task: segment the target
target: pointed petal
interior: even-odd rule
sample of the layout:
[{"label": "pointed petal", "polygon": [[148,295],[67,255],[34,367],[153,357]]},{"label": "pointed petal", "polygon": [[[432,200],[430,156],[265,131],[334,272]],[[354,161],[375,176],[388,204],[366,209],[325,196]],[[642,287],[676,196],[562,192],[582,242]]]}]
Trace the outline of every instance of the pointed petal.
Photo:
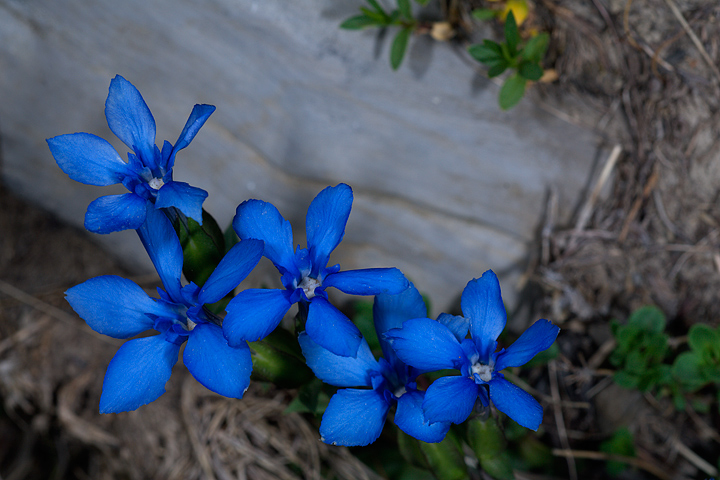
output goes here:
[{"label": "pointed petal", "polygon": [[460,343],[466,338],[470,325],[470,321],[464,317],[451,315],[449,314],[443,313],[439,315],[437,320],[440,324],[445,325],[455,336]]},{"label": "pointed petal", "polygon": [[176,207],[187,216],[195,220],[202,226],[202,205],[208,194],[205,190],[192,186],[184,182],[171,181],[162,186],[158,191],[157,198],[155,202],[156,208],[163,208]]},{"label": "pointed petal", "polygon": [[537,430],[542,422],[543,414],[543,408],[532,396],[520,388],[504,379],[499,377],[496,377],[488,383],[489,387],[490,398],[497,409],[506,414],[520,425],[535,431]]},{"label": "pointed petal", "polygon": [[367,295],[388,294],[392,295],[401,293],[408,288],[409,283],[401,271],[396,268],[372,268],[370,269],[365,269],[342,271],[327,276],[323,281],[323,287],[334,287],[347,294],[360,295]]},{"label": "pointed petal", "polygon": [[462,364],[466,363],[467,359],[460,344],[449,329],[435,321],[425,318],[407,320],[401,329],[392,329],[385,333],[385,337],[389,342],[400,360],[406,364],[425,371],[455,368],[459,369]]},{"label": "pointed petal", "polygon": [[358,328],[343,314],[322,297],[316,296],[310,302],[306,327],[306,331],[312,340],[322,347],[339,356],[354,357],[358,350],[362,336]]},{"label": "pointed petal", "polygon": [[144,161],[154,161],[154,155],[156,128],[154,118],[138,90],[128,81],[118,74],[111,82],[105,106],[105,114],[111,131],[126,145],[140,155]]},{"label": "pointed petal", "polygon": [[121,158],[109,142],[99,137],[88,133],[74,133],[76,134],[61,135],[46,140],[50,150],[58,165],[70,178],[84,184],[100,186],[105,186],[120,183],[127,175],[133,175],[133,171]]},{"label": "pointed petal", "polygon": [[473,380],[462,376],[447,376],[435,380],[427,389],[422,406],[425,414],[425,418],[431,422],[450,422],[459,424],[466,420],[472,411],[478,396],[478,387]]},{"label": "pointed petal", "polygon": [[205,283],[198,297],[199,304],[213,303],[219,301],[242,282],[257,264],[262,256],[264,245],[262,241],[253,239],[247,239],[236,244],[228,251]]},{"label": "pointed petal", "polygon": [[383,396],[374,390],[341,389],[331,399],[322,419],[320,428],[321,440],[325,443],[342,446],[364,446],[374,442],[380,435],[386,419],[389,407]]},{"label": "pointed petal", "polygon": [[165,166],[167,170],[172,169],[174,162],[174,157],[178,151],[188,146],[209,117],[214,112],[216,108],[215,106],[203,104],[196,104],[193,109],[179,137],[174,146],[170,155],[168,164]]},{"label": "pointed petal", "polygon": [[408,320],[416,318],[423,318],[427,317],[427,309],[421,294],[411,283],[408,288],[401,293],[396,295],[384,294],[378,294],[375,298],[373,308],[373,316],[375,329],[379,338],[384,358],[392,365],[394,365],[396,356],[394,351],[383,336],[384,333],[393,328],[401,328],[403,323]]},{"label": "pointed petal", "polygon": [[156,209],[148,203],[146,221],[137,232],[161,279],[166,291],[176,303],[185,303],[181,291],[181,284],[180,280],[183,261],[183,254],[181,246],[172,224],[162,211]]},{"label": "pointed petal", "polygon": [[461,305],[464,316],[470,320],[471,335],[479,351],[481,360],[486,363],[489,359],[489,355],[494,352],[497,345],[496,341],[506,324],[506,311],[502,300],[499,282],[495,273],[488,269],[480,279],[471,280],[463,291],[461,299]]},{"label": "pointed petal", "polygon": [[162,335],[148,337],[131,340],[122,345],[111,361],[104,378],[100,403],[100,413],[116,413],[134,410],[159,398],[165,391],[165,385],[170,377],[172,368],[177,360],[180,346],[169,342],[163,339]]},{"label": "pointed petal", "polygon": [[249,386],[252,369],[251,353],[246,343],[241,343],[238,348],[230,347],[223,336],[221,327],[208,323],[201,323],[196,325],[189,336],[187,344],[183,354],[183,362],[193,376],[205,387],[223,396],[234,398],[241,398]]},{"label": "pointed petal", "polygon": [[113,275],[107,275],[93,278],[69,289],[65,293],[68,302],[79,316],[84,319],[91,328],[99,333],[116,338],[128,338],[153,328],[154,322],[147,314],[173,318],[175,313],[149,297],[140,286],[129,280]]},{"label": "pointed petal", "polygon": [[264,256],[271,260],[283,273],[294,265],[293,258],[293,236],[290,223],[281,216],[279,212],[272,204],[258,200],[247,200],[238,206],[233,222],[233,227],[241,239],[252,238],[265,241]]},{"label": "pointed petal", "polygon": [[327,187],[319,193],[311,203],[306,218],[306,227],[307,243],[313,265],[319,268],[326,266],[331,252],[336,248],[343,238],[346,224],[350,213],[353,199],[352,189],[347,185],[342,183],[334,187]]},{"label": "pointed petal", "polygon": [[287,298],[285,290],[273,289],[249,289],[241,292],[231,300],[226,309],[227,314],[223,322],[223,333],[230,346],[235,347],[246,341],[257,341],[263,339],[276,328],[292,305]]},{"label": "pointed petal", "polygon": [[533,358],[538,353],[550,347],[555,340],[558,334],[560,329],[547,320],[542,319],[537,321],[531,326],[511,345],[497,356],[495,370],[499,371],[505,368],[522,366]]},{"label": "pointed petal", "polygon": [[298,340],[307,364],[319,379],[328,384],[340,387],[352,387],[371,386],[370,372],[380,372],[380,367],[364,338],[361,342],[356,357],[339,356],[320,346],[311,339],[307,333],[303,332],[299,335]]},{"label": "pointed petal", "polygon": [[141,227],[145,221],[146,217],[146,207],[147,201],[141,197],[133,193],[118,195],[112,195],[100,197],[90,203],[86,212],[84,224],[86,229],[94,233],[105,234],[130,229],[137,229]]},{"label": "pointed petal", "polygon": [[405,433],[419,440],[429,443],[436,443],[443,440],[450,428],[451,422],[436,422],[431,424],[425,417],[422,407],[422,404],[425,397],[425,392],[417,391],[408,391],[398,399],[397,410],[394,419],[394,423]]}]

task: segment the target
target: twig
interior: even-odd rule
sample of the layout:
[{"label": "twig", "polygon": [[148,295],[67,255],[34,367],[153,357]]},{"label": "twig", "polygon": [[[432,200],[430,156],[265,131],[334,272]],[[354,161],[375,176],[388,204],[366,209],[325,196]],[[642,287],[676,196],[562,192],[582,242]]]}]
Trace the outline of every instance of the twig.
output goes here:
[{"label": "twig", "polygon": [[700,457],[677,439],[675,439],[673,445],[677,452],[698,468],[707,474],[713,477],[718,476],[718,470],[709,463]]},{"label": "twig", "polygon": [[702,43],[690,26],[673,0],[665,0],[665,2],[669,7],[698,50],[705,61],[711,69],[715,76],[716,81],[720,81],[720,71],[707,52]]},{"label": "twig", "polygon": [[624,242],[629,232],[630,225],[637,215],[645,199],[647,199],[657,184],[659,178],[658,169],[654,167],[653,171],[644,188],[641,196],[635,200],[619,234],[618,239],[619,244]]},{"label": "twig", "polygon": [[[570,450],[569,440],[564,422],[564,418],[561,405],[560,404],[560,397],[558,385],[557,370],[554,359],[548,363],[549,376],[551,387],[551,391],[553,399],[553,406],[555,419],[559,437],[561,443],[566,450]],[[573,456],[568,456],[566,461],[568,465],[569,475],[570,480],[578,480],[575,460]]]},{"label": "twig", "polygon": [[662,469],[647,461],[638,458],[593,451],[588,451],[564,449],[552,449],[552,455],[570,458],[584,458],[605,461],[616,461],[628,464],[642,469],[650,473],[663,480],[672,480],[672,477]]},{"label": "twig", "polygon": [[[59,308],[45,302],[1,280],[0,281],[0,292],[12,297],[18,301],[61,321],[73,326],[86,333],[90,334],[107,343],[118,346],[118,342],[111,338],[109,338],[94,331],[85,324],[80,325],[76,317],[67,313]],[[7,348],[4,340],[0,345],[0,352]],[[20,335],[21,330],[15,334]],[[32,331],[25,333],[35,333]],[[9,337],[8,340],[14,337]]]},{"label": "twig", "polygon": [[[617,161],[622,153],[622,149],[620,145],[615,145],[607,159],[590,195],[583,206],[575,226],[574,233],[579,233],[584,229],[588,221],[594,206]],[[573,245],[574,242],[572,238],[568,248]]]}]

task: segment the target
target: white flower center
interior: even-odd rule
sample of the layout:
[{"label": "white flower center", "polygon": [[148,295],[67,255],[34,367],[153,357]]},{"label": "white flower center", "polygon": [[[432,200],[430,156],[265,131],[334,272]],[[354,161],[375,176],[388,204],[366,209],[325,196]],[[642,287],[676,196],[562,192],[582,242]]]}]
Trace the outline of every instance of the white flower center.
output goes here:
[{"label": "white flower center", "polygon": [[317,279],[307,276],[302,279],[298,287],[303,289],[306,296],[308,300],[312,299],[315,295],[315,288],[320,287],[322,283]]},{"label": "white flower center", "polygon": [[493,367],[492,366],[479,363],[475,363],[470,370],[474,374],[478,374],[481,380],[485,382],[489,382],[492,378]]},{"label": "white flower center", "polygon": [[196,324],[196,323],[191,320],[189,319],[191,318],[187,318],[187,324],[185,327],[185,328],[187,331],[191,331],[195,328]]},{"label": "white flower center", "polygon": [[403,385],[394,391],[393,394],[395,397],[399,398],[406,393],[407,393],[406,387]]},{"label": "white flower center", "polygon": [[152,178],[148,183],[148,184],[151,188],[155,190],[159,190],[164,184],[163,180],[160,178]]}]

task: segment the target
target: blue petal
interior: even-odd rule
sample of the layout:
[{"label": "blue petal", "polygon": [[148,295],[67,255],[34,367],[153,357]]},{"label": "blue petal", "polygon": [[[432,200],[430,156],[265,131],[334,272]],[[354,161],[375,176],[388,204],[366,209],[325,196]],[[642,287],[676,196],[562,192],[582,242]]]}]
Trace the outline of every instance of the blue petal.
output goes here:
[{"label": "blue petal", "polygon": [[327,265],[330,254],[342,240],[345,228],[351,209],[353,198],[352,189],[347,185],[342,183],[334,187],[327,187],[318,194],[310,204],[306,218],[306,227],[307,243],[314,268],[312,273],[314,277],[319,273],[318,269]]},{"label": "blue petal", "polygon": [[141,287],[129,280],[116,276],[108,275],[93,278],[69,289],[65,292],[67,301],[78,314],[94,330],[102,334],[117,338],[128,338],[153,328],[154,322],[147,314],[171,318],[175,317],[175,312],[169,309],[163,304],[155,301],[148,296]]},{"label": "blue petal", "polygon": [[497,356],[495,370],[499,371],[505,368],[522,366],[530,360],[538,353],[550,347],[555,340],[558,334],[560,329],[547,320],[542,319],[537,321],[530,327],[511,345]]},{"label": "blue petal", "polygon": [[442,441],[449,430],[451,422],[436,422],[431,424],[425,417],[422,407],[422,404],[425,397],[425,392],[417,391],[408,391],[398,399],[397,410],[394,419],[394,423],[405,433],[419,440],[430,443],[436,443]]},{"label": "blue petal", "polygon": [[373,308],[373,316],[375,329],[379,338],[384,358],[391,364],[395,364],[395,353],[383,336],[384,333],[393,328],[400,328],[404,321],[415,318],[423,318],[427,317],[427,309],[424,301],[418,290],[411,283],[408,289],[397,295],[380,294],[375,297]]},{"label": "blue petal", "polygon": [[490,354],[494,352],[497,345],[496,341],[506,324],[506,311],[502,300],[499,282],[496,276],[492,271],[488,270],[478,279],[471,280],[463,291],[461,299],[461,305],[464,316],[470,320],[471,335],[479,351],[481,360],[486,364],[489,360]]},{"label": "blue petal", "polygon": [[364,446],[374,442],[380,435],[385,422],[389,407],[383,395],[374,390],[341,389],[331,399],[322,419],[320,428],[321,440],[325,443],[342,446]]},{"label": "blue petal", "polygon": [[478,385],[472,380],[463,376],[446,376],[435,380],[428,388],[422,406],[425,414],[425,418],[431,422],[450,422],[459,424],[466,420],[472,411],[478,396]]},{"label": "blue petal", "polygon": [[327,276],[323,281],[323,287],[334,287],[347,294],[360,295],[367,295],[388,294],[392,295],[401,293],[408,288],[409,283],[401,271],[396,268],[372,268],[370,269],[365,269],[342,271]]},{"label": "blue petal", "polygon": [[205,387],[223,396],[234,398],[241,398],[249,386],[252,369],[251,353],[246,343],[242,343],[236,348],[230,347],[223,336],[222,329],[214,324],[206,323],[201,323],[196,325],[190,334],[183,355],[183,362],[193,376]]},{"label": "blue petal", "polygon": [[122,345],[111,361],[104,378],[100,406],[100,413],[116,413],[134,410],[159,398],[165,391],[165,385],[170,377],[172,368],[177,361],[180,346],[164,340],[162,335],[148,337],[131,340]]},{"label": "blue petal", "polygon": [[371,386],[371,372],[380,372],[380,367],[373,355],[366,341],[363,338],[357,352],[357,357],[340,356],[332,353],[314,342],[304,331],[299,335],[298,340],[307,364],[319,379],[328,384],[340,387],[350,387]]},{"label": "blue petal", "polygon": [[233,227],[241,239],[252,238],[265,241],[264,256],[271,260],[282,273],[293,268],[293,236],[290,223],[281,216],[279,212],[272,204],[258,200],[247,200],[239,205],[236,211],[236,215],[233,220]]},{"label": "blue petal", "polygon": [[306,331],[312,340],[322,347],[339,356],[355,357],[361,342],[362,335],[357,327],[343,314],[322,297],[316,296],[310,302],[306,327]]},{"label": "blue petal", "polygon": [[176,233],[169,220],[162,211],[156,209],[148,203],[146,221],[137,232],[161,279],[166,291],[176,303],[186,303],[181,293],[181,284],[180,280],[183,262],[183,252]]},{"label": "blue petal", "polygon": [[211,114],[215,111],[216,107],[211,105],[201,104],[196,104],[193,109],[178,139],[175,144],[169,157],[167,165],[165,165],[166,170],[172,169],[176,153],[189,145]]},{"label": "blue petal", "polygon": [[84,224],[86,229],[94,233],[105,234],[130,229],[137,229],[141,227],[145,221],[146,217],[146,207],[147,201],[134,193],[128,193],[120,195],[112,195],[100,197],[90,203],[86,212]]},{"label": "blue petal", "polygon": [[276,328],[292,305],[287,298],[285,290],[273,289],[249,289],[241,292],[230,301],[226,309],[227,314],[223,322],[223,333],[230,346],[235,347],[246,341],[258,341],[265,337]]},{"label": "blue petal", "polygon": [[132,169],[121,158],[109,142],[99,137],[88,133],[76,133],[74,134],[62,135],[47,139],[48,146],[59,167],[72,179],[84,184],[100,186],[105,186],[120,183],[127,175],[133,175]]},{"label": "blue petal", "polygon": [[386,332],[384,336],[389,342],[400,360],[406,364],[425,371],[430,371],[453,368],[459,369],[462,364],[466,363],[467,359],[461,346],[451,331],[446,327],[433,320],[425,318],[407,320],[401,329],[393,329]]},{"label": "blue petal", "polygon": [[445,325],[455,336],[461,343],[466,337],[470,326],[470,322],[467,318],[460,316],[456,316],[445,313],[439,315],[437,320],[440,324]]},{"label": "blue petal", "polygon": [[171,181],[165,184],[159,189],[155,203],[156,208],[163,208],[176,207],[187,216],[195,220],[202,225],[202,205],[208,194],[205,190],[192,186],[184,182]]},{"label": "blue petal", "polygon": [[264,246],[261,240],[247,239],[235,244],[225,255],[203,286],[198,298],[198,304],[213,303],[219,301],[241,283],[257,264],[262,256]]},{"label": "blue petal", "polygon": [[[138,153],[144,162],[154,162],[156,128],[154,118],[138,90],[128,81],[118,74],[111,82],[107,99],[105,105],[105,114],[111,131],[131,149]],[[145,165],[152,168],[151,164]]]},{"label": "blue petal", "polygon": [[497,409],[504,413],[521,425],[536,432],[542,422],[543,414],[543,408],[532,396],[520,388],[504,379],[499,377],[494,377],[489,383],[489,388],[490,398]]}]

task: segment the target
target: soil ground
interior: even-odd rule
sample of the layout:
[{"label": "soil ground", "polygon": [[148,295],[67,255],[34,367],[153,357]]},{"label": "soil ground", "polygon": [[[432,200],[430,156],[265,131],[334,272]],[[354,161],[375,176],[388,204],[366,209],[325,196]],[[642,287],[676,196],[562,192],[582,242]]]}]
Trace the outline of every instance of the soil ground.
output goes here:
[{"label": "soil ground", "polygon": [[[525,26],[551,32],[551,43],[547,66],[558,72],[557,82],[533,85],[528,96],[556,114],[597,131],[611,155],[601,161],[571,225],[559,225],[554,218],[555,195],[550,191],[534,257],[529,264],[524,286],[532,317],[547,317],[562,327],[559,356],[533,378],[545,405],[547,438],[559,458],[567,458],[566,473],[553,478],[576,478],[583,458],[607,459],[602,452],[585,450],[624,425],[633,433],[637,455],[634,470],[625,473],[625,478],[706,478],[717,475],[720,442],[717,400],[709,413],[676,412],[668,399],[622,389],[613,384],[607,358],[613,347],[608,323],[614,318],[622,321],[638,306],[654,303],[666,313],[674,347],[682,350],[687,329],[697,322],[720,325],[720,202],[720,122],[720,4],[713,0],[537,0]],[[93,276],[109,274],[128,276],[150,291],[157,285],[157,278],[135,278],[95,246],[85,232],[67,227],[0,188],[0,479],[222,478],[320,478],[321,473],[347,479],[373,478],[373,474],[345,449],[328,447],[318,441],[317,429],[299,414],[281,414],[290,399],[286,392],[252,386],[243,402],[224,400],[196,384],[182,367],[176,368],[165,395],[151,405],[119,416],[96,413],[104,369],[120,343],[93,333],[63,301],[64,290]],[[455,11],[459,22],[467,22],[469,10],[486,2],[447,0],[447,11]],[[602,461],[588,478],[605,478]]]}]

